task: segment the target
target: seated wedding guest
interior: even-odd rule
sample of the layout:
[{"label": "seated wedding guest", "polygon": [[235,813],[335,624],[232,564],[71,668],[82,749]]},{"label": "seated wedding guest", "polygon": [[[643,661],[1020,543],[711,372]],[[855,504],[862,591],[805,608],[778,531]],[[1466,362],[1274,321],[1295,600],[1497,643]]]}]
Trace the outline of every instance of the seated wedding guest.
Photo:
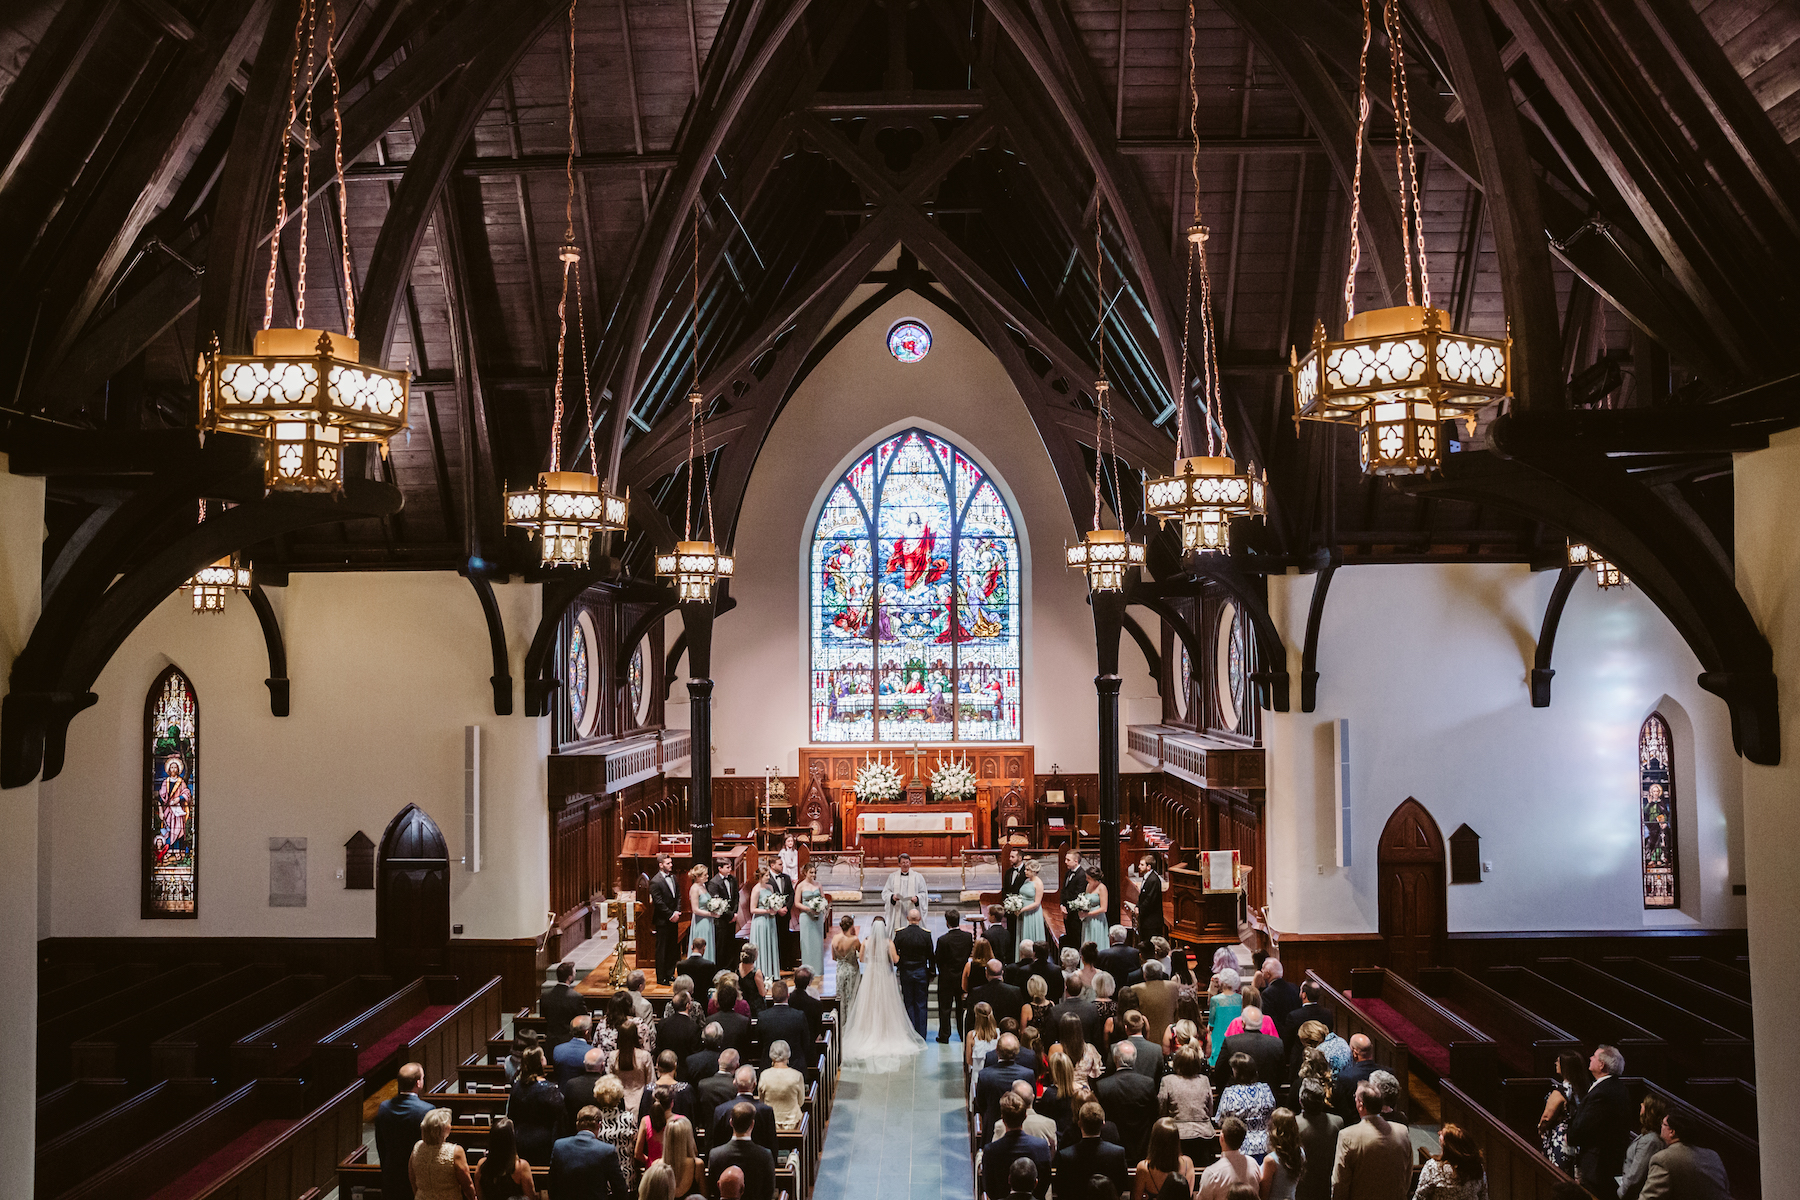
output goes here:
[{"label": "seated wedding guest", "polygon": [[512,1121],[502,1117],[496,1119],[490,1128],[486,1153],[475,1172],[477,1200],[512,1200],[519,1197],[535,1199],[537,1195],[530,1163],[518,1153]]},{"label": "seated wedding guest", "polygon": [[1335,1158],[1338,1136],[1344,1126],[1343,1119],[1330,1110],[1328,1094],[1315,1082],[1301,1083],[1298,1090],[1301,1110],[1298,1120],[1300,1147],[1308,1169],[1302,1173],[1295,1195],[1297,1200],[1331,1200],[1331,1171],[1329,1165]]},{"label": "seated wedding guest", "polygon": [[790,1066],[791,1053],[787,1041],[776,1040],[769,1047],[770,1066],[762,1074],[758,1085],[757,1096],[774,1110],[777,1130],[794,1130],[800,1127],[805,1091],[804,1074]]},{"label": "seated wedding guest", "polygon": [[1446,1124],[1440,1129],[1439,1138],[1442,1153],[1426,1162],[1421,1170],[1414,1194],[1414,1200],[1486,1200],[1487,1192],[1484,1164],[1480,1150],[1472,1138],[1458,1125]]},{"label": "seated wedding guest", "polygon": [[428,1112],[421,1121],[420,1139],[412,1149],[408,1162],[408,1174],[414,1200],[474,1200],[475,1194],[472,1176],[463,1146],[447,1141],[451,1120],[451,1110],[439,1108]]},{"label": "seated wedding guest", "polygon": [[1229,1061],[1232,1082],[1221,1091],[1215,1119],[1235,1117],[1243,1123],[1246,1132],[1242,1147],[1245,1154],[1259,1161],[1267,1151],[1267,1121],[1275,1106],[1275,1097],[1269,1086],[1258,1078],[1255,1061],[1247,1054],[1237,1053]]},{"label": "seated wedding guest", "polygon": [[1164,1075],[1159,1086],[1159,1101],[1163,1111],[1170,1113],[1177,1125],[1181,1153],[1203,1171],[1218,1155],[1217,1133],[1212,1123],[1213,1091],[1210,1079],[1203,1071],[1204,1059],[1198,1045],[1188,1043],[1175,1052],[1172,1072]]},{"label": "seated wedding guest", "polygon": [[1145,1158],[1136,1165],[1133,1200],[1147,1200],[1151,1197],[1159,1197],[1171,1177],[1178,1177],[1185,1192],[1191,1192],[1195,1184],[1195,1163],[1180,1151],[1180,1137],[1175,1120],[1166,1117],[1157,1120],[1151,1128]]},{"label": "seated wedding guest", "polygon": [[1641,1102],[1639,1110],[1639,1134],[1626,1150],[1622,1175],[1619,1184],[1619,1200],[1636,1200],[1647,1178],[1650,1159],[1664,1147],[1661,1137],[1662,1119],[1668,1110],[1664,1100],[1653,1094],[1647,1094]]},{"label": "seated wedding guest", "polygon": [[1255,1195],[1260,1191],[1260,1173],[1258,1165],[1243,1152],[1247,1131],[1243,1121],[1235,1116],[1228,1116],[1219,1123],[1221,1150],[1217,1160],[1204,1169],[1195,1192],[1195,1200],[1227,1200],[1235,1186],[1248,1186]]}]

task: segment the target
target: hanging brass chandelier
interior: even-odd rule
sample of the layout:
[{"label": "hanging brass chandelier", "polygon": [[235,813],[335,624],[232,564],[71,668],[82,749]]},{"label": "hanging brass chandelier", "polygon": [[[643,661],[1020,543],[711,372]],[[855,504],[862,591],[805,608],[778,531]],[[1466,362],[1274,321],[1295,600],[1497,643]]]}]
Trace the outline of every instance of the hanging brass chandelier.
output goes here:
[{"label": "hanging brass chandelier", "polygon": [[[409,372],[360,363],[342,157],[342,122],[334,54],[335,18],[331,0],[323,0],[323,51],[317,52],[321,12],[318,0],[301,0],[296,28],[287,121],[277,182],[277,215],[271,245],[263,322],[249,355],[223,354],[215,335],[198,363],[200,429],[250,434],[266,440],[265,486],[272,491],[335,492],[342,491],[342,451],[348,441],[375,441],[386,456],[388,439],[408,426]],[[330,73],[346,333],[340,334],[305,327],[307,248],[310,201],[310,150],[314,87],[321,73]],[[302,164],[294,328],[273,328],[274,296],[282,230],[288,221],[287,180],[290,142],[298,140]]]},{"label": "hanging brass chandelier", "polygon": [[[1369,0],[1363,0],[1363,35],[1358,84],[1359,110],[1357,152],[1352,191],[1350,264],[1345,284],[1346,323],[1342,340],[1328,340],[1322,321],[1316,324],[1309,354],[1291,361],[1296,423],[1305,418],[1357,427],[1364,474],[1395,476],[1430,474],[1441,465],[1440,423],[1461,416],[1473,435],[1478,411],[1509,392],[1511,340],[1454,333],[1447,314],[1432,305],[1400,23],[1396,0],[1383,0],[1390,59],[1390,97],[1397,128],[1395,159],[1399,187],[1407,305],[1355,313],[1354,284],[1360,257],[1359,229],[1362,162],[1371,106],[1367,86],[1367,63],[1372,31]],[[1419,286],[1415,293],[1415,257]]]},{"label": "hanging brass chandelier", "polygon": [[[696,199],[694,219],[693,297],[691,351],[692,386],[687,398],[690,407],[688,473],[686,485],[683,540],[678,542],[673,553],[656,555],[656,575],[673,579],[680,603],[711,603],[717,580],[732,578],[736,566],[733,556],[722,553],[711,537],[716,537],[710,489],[710,470],[705,433],[705,397],[699,386],[700,229],[700,206]],[[697,475],[708,541],[694,536],[694,493]]]},{"label": "hanging brass chandelier", "polygon": [[1123,521],[1117,486],[1117,458],[1109,400],[1110,385],[1105,374],[1105,320],[1106,308],[1103,274],[1102,219],[1097,209],[1095,277],[1097,296],[1097,327],[1099,378],[1094,383],[1096,413],[1094,506],[1092,527],[1078,544],[1065,547],[1066,566],[1084,571],[1092,593],[1122,592],[1126,584],[1128,570],[1145,563],[1145,545],[1132,540],[1124,529],[1102,528],[1102,485],[1110,470],[1113,477],[1113,511]]},{"label": "hanging brass chandelier", "polygon": [[561,470],[561,459],[568,300],[573,289],[577,308],[577,337],[587,424],[589,461],[598,464],[580,277],[580,250],[575,244],[573,213],[575,198],[574,160],[576,143],[575,3],[569,9],[569,70],[567,96],[569,147],[566,167],[565,238],[558,254],[563,264],[562,290],[557,311],[559,326],[551,440],[550,466],[529,488],[506,492],[505,523],[540,535],[542,562],[545,566],[586,565],[591,561],[592,539],[596,533],[625,530],[627,524],[628,498],[612,494],[595,471]]},{"label": "hanging brass chandelier", "polygon": [[[1150,479],[1145,486],[1145,508],[1152,517],[1180,524],[1183,554],[1229,552],[1229,521],[1236,517],[1262,517],[1266,511],[1266,478],[1251,464],[1241,473],[1232,455],[1222,417],[1210,280],[1205,247],[1209,235],[1201,217],[1200,192],[1197,76],[1194,10],[1190,0],[1188,20],[1190,94],[1194,145],[1191,163],[1195,223],[1188,229],[1187,299],[1184,311],[1181,377],[1174,392],[1177,406],[1177,458],[1171,476]],[[1191,315],[1196,268],[1200,279],[1201,353],[1198,365],[1203,377],[1198,407],[1205,424],[1206,455],[1191,455],[1187,397]]]},{"label": "hanging brass chandelier", "polygon": [[[198,613],[223,613],[228,595],[234,590],[247,593],[252,585],[251,571],[240,564],[239,555],[233,553],[197,570],[195,574],[182,584],[180,590],[191,593],[193,612]],[[202,498],[199,502],[198,523],[204,523],[206,516],[206,501]]]},{"label": "hanging brass chandelier", "polygon": [[1570,539],[1567,544],[1567,565],[1574,567],[1590,567],[1595,575],[1597,585],[1602,591],[1629,586],[1629,580],[1618,566],[1603,556],[1589,545]]}]

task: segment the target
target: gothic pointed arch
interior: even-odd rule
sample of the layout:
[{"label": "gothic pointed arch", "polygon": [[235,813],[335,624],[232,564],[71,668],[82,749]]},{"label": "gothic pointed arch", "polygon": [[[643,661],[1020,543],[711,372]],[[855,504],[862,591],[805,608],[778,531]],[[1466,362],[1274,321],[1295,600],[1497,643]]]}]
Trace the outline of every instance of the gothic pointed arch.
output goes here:
[{"label": "gothic pointed arch", "polygon": [[1673,758],[1673,739],[1668,721],[1658,712],[1651,713],[1641,725],[1638,738],[1638,760],[1640,835],[1642,856],[1643,904],[1645,909],[1674,909],[1680,905],[1678,858],[1679,847],[1676,787]]},{"label": "gothic pointed arch", "polygon": [[198,701],[192,683],[173,663],[157,676],[146,696],[144,725],[143,888],[141,915],[144,919],[193,919],[198,917],[198,822],[199,778]]},{"label": "gothic pointed arch", "polygon": [[450,934],[449,859],[447,844],[437,823],[416,804],[407,804],[389,824],[379,844],[377,870],[377,942],[389,967],[426,964],[447,946]]},{"label": "gothic pointed arch", "polygon": [[1389,967],[1405,976],[1413,977],[1420,968],[1438,964],[1447,936],[1447,904],[1445,870],[1445,842],[1440,828],[1425,806],[1410,796],[1392,812],[1377,843],[1379,928],[1386,941]]}]

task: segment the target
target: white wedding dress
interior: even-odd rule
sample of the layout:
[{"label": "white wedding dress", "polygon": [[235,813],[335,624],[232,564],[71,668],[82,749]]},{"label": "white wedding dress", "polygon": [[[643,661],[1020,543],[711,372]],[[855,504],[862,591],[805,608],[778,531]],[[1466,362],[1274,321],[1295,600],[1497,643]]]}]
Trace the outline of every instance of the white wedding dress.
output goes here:
[{"label": "white wedding dress", "polygon": [[925,1042],[914,1030],[904,1008],[895,968],[889,956],[890,941],[885,920],[877,916],[864,943],[863,977],[844,1032],[844,1068],[871,1073],[896,1072],[922,1051]]}]

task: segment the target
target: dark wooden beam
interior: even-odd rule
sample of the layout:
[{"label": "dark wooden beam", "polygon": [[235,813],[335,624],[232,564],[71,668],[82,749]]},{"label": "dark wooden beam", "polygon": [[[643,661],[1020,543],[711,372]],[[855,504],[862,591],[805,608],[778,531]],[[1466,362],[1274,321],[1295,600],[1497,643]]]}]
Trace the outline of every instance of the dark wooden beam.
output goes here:
[{"label": "dark wooden beam", "polygon": [[4,194],[49,122],[52,113],[67,92],[118,5],[118,0],[69,0],[60,7],[19,72],[0,99],[0,194]]},{"label": "dark wooden beam", "polygon": [[[463,160],[453,167],[453,174],[463,178],[502,178],[511,176],[545,174],[563,175],[568,164],[566,155],[516,155],[477,157]],[[672,167],[677,159],[673,151],[648,151],[641,153],[627,151],[579,154],[575,157],[574,168],[579,173],[625,174]],[[387,164],[355,164],[346,167],[346,176],[353,179],[399,181],[404,177],[407,161]]]}]

